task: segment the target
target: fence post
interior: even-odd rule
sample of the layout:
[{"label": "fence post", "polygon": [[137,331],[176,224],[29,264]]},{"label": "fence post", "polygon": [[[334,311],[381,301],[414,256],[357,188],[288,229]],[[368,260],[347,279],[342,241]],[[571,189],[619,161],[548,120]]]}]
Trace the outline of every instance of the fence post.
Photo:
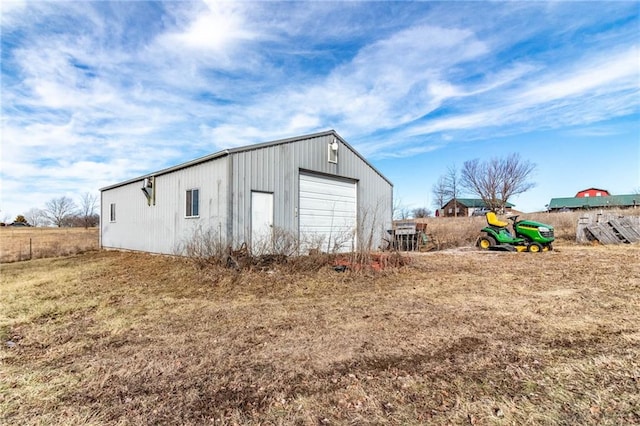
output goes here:
[{"label": "fence post", "polygon": [[32,239],[30,236],[29,241],[29,260],[32,260]]}]

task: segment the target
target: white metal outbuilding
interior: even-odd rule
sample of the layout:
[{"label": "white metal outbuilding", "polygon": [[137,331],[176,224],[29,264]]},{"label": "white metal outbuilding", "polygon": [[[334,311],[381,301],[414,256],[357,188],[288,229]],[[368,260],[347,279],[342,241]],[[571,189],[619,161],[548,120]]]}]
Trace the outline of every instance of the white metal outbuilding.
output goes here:
[{"label": "white metal outbuilding", "polygon": [[136,250],[169,254],[183,254],[185,242],[192,238],[196,229],[215,236],[225,246],[237,247],[244,243],[255,251],[269,250],[276,235],[298,239],[303,251],[314,247],[324,251],[349,251],[371,240],[374,249],[380,245],[387,229],[391,228],[393,185],[334,131],[330,131],[227,150],[101,189],[101,247],[106,248]]}]

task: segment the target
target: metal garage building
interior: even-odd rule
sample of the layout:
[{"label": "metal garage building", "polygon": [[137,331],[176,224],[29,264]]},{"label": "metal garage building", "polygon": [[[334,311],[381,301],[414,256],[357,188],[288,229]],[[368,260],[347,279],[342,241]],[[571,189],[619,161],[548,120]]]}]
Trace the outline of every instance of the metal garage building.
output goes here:
[{"label": "metal garage building", "polygon": [[225,245],[236,248],[245,243],[255,251],[268,251],[275,234],[295,236],[301,244],[301,251],[315,248],[325,251],[347,251],[366,245],[377,249],[392,221],[392,184],[335,132],[331,131],[226,150],[144,176],[106,187],[101,189],[101,218],[100,241],[103,248],[125,249],[170,254],[182,254],[185,241],[194,236],[194,229],[209,230]]}]

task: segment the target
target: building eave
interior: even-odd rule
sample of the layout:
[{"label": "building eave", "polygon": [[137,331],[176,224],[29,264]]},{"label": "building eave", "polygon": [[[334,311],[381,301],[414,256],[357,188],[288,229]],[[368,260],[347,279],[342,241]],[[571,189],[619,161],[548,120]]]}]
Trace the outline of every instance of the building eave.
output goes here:
[{"label": "building eave", "polygon": [[140,181],[152,176],[156,177],[189,167],[202,163],[214,160],[229,155],[229,150],[224,150],[183,163],[140,176],[121,182],[104,187],[99,189],[101,192],[123,186]]},{"label": "building eave", "polygon": [[159,176],[210,161],[233,154],[251,151],[279,145],[286,144],[319,137],[332,136],[336,138],[382,178],[393,187],[392,182],[387,178],[338,134],[335,130],[331,129],[326,131],[305,135],[249,145],[235,148],[227,149],[211,154],[183,163],[154,172],[149,173],[138,177],[114,184],[101,188],[100,191],[104,191],[144,180],[144,178],[152,176]]}]

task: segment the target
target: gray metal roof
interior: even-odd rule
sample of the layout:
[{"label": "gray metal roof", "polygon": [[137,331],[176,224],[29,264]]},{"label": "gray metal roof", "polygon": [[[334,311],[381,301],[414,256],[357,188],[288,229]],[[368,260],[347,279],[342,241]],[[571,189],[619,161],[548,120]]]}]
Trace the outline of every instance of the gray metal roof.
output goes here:
[{"label": "gray metal roof", "polygon": [[100,188],[100,192],[139,181],[150,176],[159,176],[206,162],[237,153],[260,149],[267,147],[295,142],[297,141],[332,135],[337,138],[358,157],[387,182],[392,186],[394,185],[380,172],[339,135],[335,130],[331,130],[305,135],[288,138],[267,142],[254,144],[235,148],[227,149],[167,168],[108,186]]}]

